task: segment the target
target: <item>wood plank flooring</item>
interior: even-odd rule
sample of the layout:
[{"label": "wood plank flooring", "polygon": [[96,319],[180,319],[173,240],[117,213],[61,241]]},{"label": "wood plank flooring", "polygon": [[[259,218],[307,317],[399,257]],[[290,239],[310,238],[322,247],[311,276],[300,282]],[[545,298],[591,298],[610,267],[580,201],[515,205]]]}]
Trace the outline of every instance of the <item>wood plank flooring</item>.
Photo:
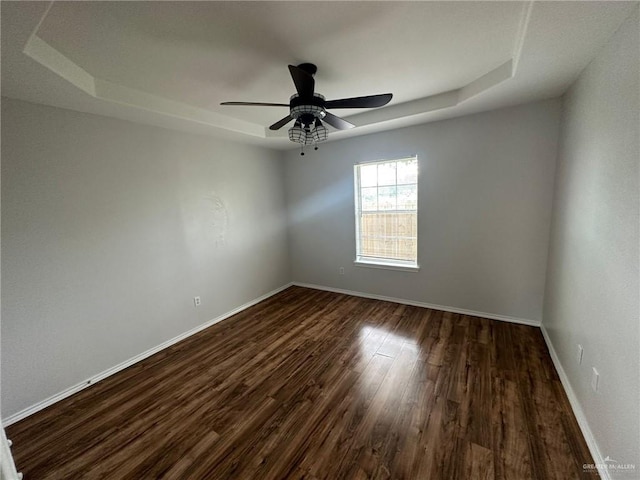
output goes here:
[{"label": "wood plank flooring", "polygon": [[538,328],[302,288],[292,287],[8,428],[16,461],[26,480],[71,479],[215,479],[407,479],[416,480],[447,479],[584,479],[583,463],[593,463]]}]

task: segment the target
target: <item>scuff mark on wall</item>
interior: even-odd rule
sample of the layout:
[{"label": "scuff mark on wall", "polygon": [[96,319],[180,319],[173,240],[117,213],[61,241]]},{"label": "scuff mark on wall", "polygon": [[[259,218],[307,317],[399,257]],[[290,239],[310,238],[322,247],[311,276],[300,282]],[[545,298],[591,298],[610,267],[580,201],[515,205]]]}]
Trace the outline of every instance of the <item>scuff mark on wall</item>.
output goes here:
[{"label": "scuff mark on wall", "polygon": [[214,243],[216,247],[224,246],[226,243],[226,237],[228,229],[228,213],[224,202],[221,197],[214,192],[211,193],[211,194],[205,197],[209,205],[208,205],[210,212],[210,224],[212,228]]}]

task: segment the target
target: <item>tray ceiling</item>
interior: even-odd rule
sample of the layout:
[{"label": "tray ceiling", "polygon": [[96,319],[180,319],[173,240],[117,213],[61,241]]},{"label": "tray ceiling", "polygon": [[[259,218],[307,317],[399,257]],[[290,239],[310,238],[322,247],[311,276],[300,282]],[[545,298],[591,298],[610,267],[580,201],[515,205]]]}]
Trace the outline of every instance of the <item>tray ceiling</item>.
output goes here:
[{"label": "tray ceiling", "polygon": [[390,106],[370,111],[334,111],[357,125],[355,130],[331,133],[331,139],[397,127],[560,95],[631,11],[637,2],[259,2],[2,2],[2,95],[179,129],[225,136],[278,148],[289,147],[285,129],[274,133],[264,128],[288,113],[287,108],[220,107],[221,101],[256,101],[286,103],[294,90],[286,65],[313,61],[318,67],[315,89],[329,99],[392,92],[395,96]]}]

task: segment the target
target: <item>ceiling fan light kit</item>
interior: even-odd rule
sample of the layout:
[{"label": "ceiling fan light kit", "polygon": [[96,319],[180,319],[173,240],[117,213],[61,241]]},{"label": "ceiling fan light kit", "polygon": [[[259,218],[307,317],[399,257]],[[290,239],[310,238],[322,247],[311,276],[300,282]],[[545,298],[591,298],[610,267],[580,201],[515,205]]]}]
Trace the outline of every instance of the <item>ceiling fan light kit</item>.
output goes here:
[{"label": "ceiling fan light kit", "polygon": [[[313,76],[317,71],[317,67],[309,63],[303,63],[297,66],[289,65],[288,67],[298,94],[291,95],[289,103],[290,112],[287,116],[270,126],[270,130],[278,130],[295,119],[294,126],[289,129],[288,134],[291,141],[302,146],[301,155],[304,155],[304,146],[314,144],[317,151],[317,144],[328,140],[328,128],[321,122],[324,121],[338,130],[350,129],[356,126],[349,122],[326,111],[327,108],[376,108],[386,105],[393,98],[391,93],[326,101],[324,96],[314,92],[315,82]],[[251,102],[224,102],[220,105],[235,106],[287,106],[286,104]]]},{"label": "ceiling fan light kit", "polygon": [[[290,140],[295,143],[299,143],[304,145],[308,144],[307,135],[305,129],[301,123],[298,120],[294,125],[294,126],[290,128],[288,132]],[[311,139],[309,137],[309,144]]]},{"label": "ceiling fan light kit", "polygon": [[328,129],[323,125],[319,119],[316,119],[314,128],[311,132],[315,143],[319,143],[328,140]]}]

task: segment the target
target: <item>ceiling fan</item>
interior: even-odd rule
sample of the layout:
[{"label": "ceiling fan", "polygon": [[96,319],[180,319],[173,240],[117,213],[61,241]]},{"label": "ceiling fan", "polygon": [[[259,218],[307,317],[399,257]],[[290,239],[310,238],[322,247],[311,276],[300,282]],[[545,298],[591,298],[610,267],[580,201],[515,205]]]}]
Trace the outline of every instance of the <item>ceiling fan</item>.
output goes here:
[{"label": "ceiling fan", "polygon": [[[277,103],[247,102],[224,102],[220,105],[241,106],[267,106],[290,107],[290,114],[270,126],[270,130],[277,130],[295,120],[294,126],[289,129],[289,139],[304,146],[314,144],[317,150],[317,144],[328,139],[328,131],[322,121],[339,130],[346,130],[354,127],[355,125],[326,111],[327,109],[346,108],[374,108],[386,105],[393,98],[391,93],[333,100],[326,100],[324,96],[314,92],[315,84],[314,76],[318,68],[312,63],[303,63],[297,66],[289,65],[289,70],[297,91],[290,99],[289,104]],[[305,155],[303,150],[300,155]]]}]

